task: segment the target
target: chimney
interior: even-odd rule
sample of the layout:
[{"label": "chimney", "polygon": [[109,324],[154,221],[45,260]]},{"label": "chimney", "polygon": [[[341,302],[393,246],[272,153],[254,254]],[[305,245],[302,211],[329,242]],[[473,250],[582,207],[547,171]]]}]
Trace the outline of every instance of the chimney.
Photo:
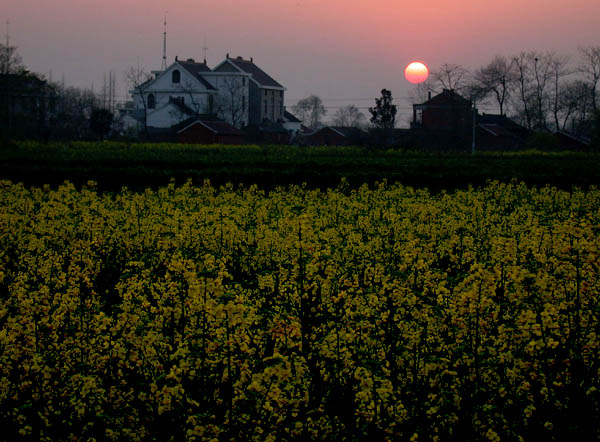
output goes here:
[{"label": "chimney", "polygon": [[176,54],[175,59],[175,61],[178,61],[178,57]]},{"label": "chimney", "polygon": [[237,60],[243,60],[243,59],[240,55],[239,57],[238,55]]},{"label": "chimney", "polygon": [[253,63],[253,57],[250,58],[251,63]]},{"label": "chimney", "polygon": [[189,58],[188,57],[187,62],[191,63],[195,63],[195,60],[193,58]]},{"label": "chimney", "polygon": [[227,53],[226,56],[227,59],[229,59],[229,53]]},{"label": "chimney", "polygon": [[431,91],[429,91],[428,94],[428,100],[431,100]]}]

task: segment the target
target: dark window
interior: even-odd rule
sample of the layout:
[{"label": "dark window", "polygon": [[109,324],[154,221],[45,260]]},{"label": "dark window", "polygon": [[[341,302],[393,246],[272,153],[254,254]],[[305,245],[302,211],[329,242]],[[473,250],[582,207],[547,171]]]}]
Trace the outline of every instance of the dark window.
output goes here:
[{"label": "dark window", "polygon": [[244,76],[242,80],[243,80],[243,86],[246,86],[246,79]]},{"label": "dark window", "polygon": [[265,110],[264,108],[265,115],[266,117],[267,111],[267,106],[268,104],[266,100],[265,99],[264,106]]},{"label": "dark window", "polygon": [[214,104],[214,99],[213,95],[209,95],[209,113],[212,113]]},{"label": "dark window", "polygon": [[284,99],[283,98],[283,91],[280,91],[280,98]]},{"label": "dark window", "polygon": [[246,103],[245,96],[244,94],[242,97],[242,111],[245,111],[246,107]]},{"label": "dark window", "polygon": [[174,70],[172,73],[172,83],[180,83],[181,79],[181,75],[179,70]]},{"label": "dark window", "polygon": [[155,97],[153,94],[149,94],[147,100],[147,104],[149,109],[154,109],[156,105]]},{"label": "dark window", "polygon": [[267,95],[267,91],[265,88],[264,92],[265,98]]}]

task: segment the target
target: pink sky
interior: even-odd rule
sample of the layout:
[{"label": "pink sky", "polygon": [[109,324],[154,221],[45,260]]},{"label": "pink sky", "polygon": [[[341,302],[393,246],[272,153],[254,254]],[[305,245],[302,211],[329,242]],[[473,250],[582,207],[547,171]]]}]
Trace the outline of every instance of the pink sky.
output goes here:
[{"label": "pink sky", "polygon": [[207,40],[209,66],[214,66],[228,53],[233,56],[254,57],[255,62],[287,88],[287,104],[313,93],[320,95],[329,107],[352,103],[362,107],[373,105],[373,100],[341,100],[377,97],[382,87],[392,90],[405,120],[409,103],[401,98],[411,94],[411,86],[403,77],[404,67],[414,59],[423,60],[432,70],[446,62],[477,68],[497,54],[512,55],[524,50],[551,50],[572,54],[575,60],[578,45],[600,45],[599,21],[600,0],[413,0],[218,0],[21,0],[8,2],[0,11],[4,35],[5,21],[10,20],[11,43],[16,45],[29,70],[52,75],[56,81],[64,75],[67,84],[100,87],[104,73],[113,69],[117,74],[121,99],[127,91],[122,72],[138,62],[149,69],[159,69],[162,55],[162,23],[164,12],[168,10],[168,61],[175,57],[202,59],[203,38]]}]

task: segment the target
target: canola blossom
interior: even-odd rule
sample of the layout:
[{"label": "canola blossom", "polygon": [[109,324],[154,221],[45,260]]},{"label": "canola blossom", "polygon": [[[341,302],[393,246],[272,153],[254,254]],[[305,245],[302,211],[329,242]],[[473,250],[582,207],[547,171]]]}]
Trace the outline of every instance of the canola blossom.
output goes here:
[{"label": "canola blossom", "polygon": [[600,437],[600,308],[600,190],[561,190],[492,182],[484,187],[436,194],[388,183],[353,190],[342,183],[337,189],[317,190],[296,186],[266,192],[256,187],[169,185],[156,191],[97,193],[92,182],[80,191],[68,182],[58,188],[31,188],[0,181],[0,418],[3,440],[202,440],[213,441],[358,440],[562,440],[575,434],[590,440]]}]

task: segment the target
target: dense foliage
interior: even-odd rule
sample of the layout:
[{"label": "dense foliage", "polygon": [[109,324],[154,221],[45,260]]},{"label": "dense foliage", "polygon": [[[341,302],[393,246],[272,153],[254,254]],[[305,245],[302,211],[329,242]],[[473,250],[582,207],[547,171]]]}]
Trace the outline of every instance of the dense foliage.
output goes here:
[{"label": "dense foliage", "polygon": [[266,193],[256,187],[170,186],[137,194],[124,189],[116,195],[98,193],[93,187],[28,188],[5,181],[0,186],[0,419],[3,439],[12,440],[404,440],[557,440],[599,438],[600,386],[599,250],[600,192],[596,190],[566,192],[548,187],[537,189],[520,184],[491,183],[483,188],[431,194],[395,184],[352,190],[344,182],[335,190],[320,191],[295,186]]},{"label": "dense foliage", "polygon": [[514,178],[527,184],[539,186],[549,185],[568,190],[574,185],[586,189],[592,185],[600,186],[600,156],[594,153],[572,152],[479,152],[475,155],[452,152],[422,152],[407,150],[377,150],[355,147],[335,147],[191,145],[169,144],[98,142],[48,143],[23,142],[0,147],[0,178],[35,186],[49,184],[54,188],[67,180],[79,188],[90,180],[97,181],[99,190],[119,191],[123,185],[137,191],[166,186],[173,177],[180,185],[190,179],[199,186],[208,178],[215,186],[229,183],[249,185],[256,184],[261,188],[269,190],[281,185],[306,184],[312,188],[336,188],[344,177],[352,188],[385,180],[419,188],[425,187],[434,192],[485,185],[487,179],[508,182]]}]

